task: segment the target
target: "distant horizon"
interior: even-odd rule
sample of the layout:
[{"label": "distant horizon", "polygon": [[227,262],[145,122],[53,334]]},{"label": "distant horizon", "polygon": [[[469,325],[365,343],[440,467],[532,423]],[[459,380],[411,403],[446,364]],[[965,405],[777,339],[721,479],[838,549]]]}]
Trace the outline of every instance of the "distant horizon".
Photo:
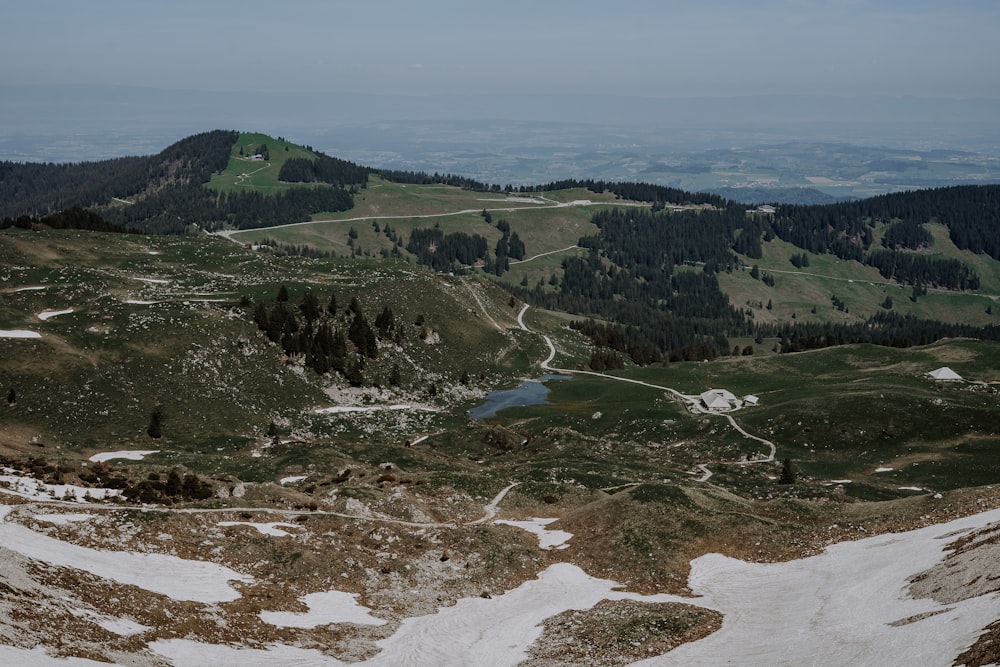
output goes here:
[{"label": "distant horizon", "polygon": [[108,0],[80,3],[67,0],[39,0],[6,6],[0,37],[0,84],[151,85],[159,89],[240,92],[351,91],[355,94],[406,95],[585,93],[682,98],[766,94],[922,96],[932,90],[936,99],[976,99],[985,90],[1000,91],[1000,54],[994,44],[1000,29],[1000,6],[990,0],[829,0],[760,0],[752,4],[730,0],[707,0],[698,4],[655,0],[627,0],[612,8],[595,0],[538,3],[527,0],[510,0],[501,7],[450,0],[403,1],[291,0],[280,5],[261,0],[154,3]]}]

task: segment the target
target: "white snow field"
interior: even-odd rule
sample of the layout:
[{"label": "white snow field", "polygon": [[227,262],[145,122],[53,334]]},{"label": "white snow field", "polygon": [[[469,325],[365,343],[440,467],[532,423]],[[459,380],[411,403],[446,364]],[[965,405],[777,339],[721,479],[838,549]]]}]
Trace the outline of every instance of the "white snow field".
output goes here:
[{"label": "white snow field", "polygon": [[26,339],[41,338],[41,333],[25,330],[0,330],[0,338],[19,338]]},{"label": "white snow field", "polygon": [[527,658],[527,649],[542,632],[541,621],[569,609],[588,609],[603,599],[630,599],[651,602],[692,602],[684,598],[668,594],[645,596],[619,591],[617,582],[590,577],[575,565],[561,563],[550,566],[535,579],[492,599],[466,598],[431,615],[406,619],[392,637],[376,642],[383,651],[362,663],[345,663],[316,652],[277,644],[266,651],[202,644],[187,640],[162,640],[149,645],[152,651],[170,659],[176,667],[198,667],[212,663],[215,667],[281,665],[337,667],[348,664],[376,667],[451,667],[488,667],[517,664]]},{"label": "white snow field", "polygon": [[337,406],[318,409],[314,410],[316,414],[334,414],[357,413],[365,413],[383,411],[391,411],[410,410],[432,412],[438,411],[432,408],[421,407],[404,404],[396,404],[394,405],[360,406]]},{"label": "white snow field", "polygon": [[79,546],[40,534],[23,526],[5,521],[6,515],[12,510],[10,506],[0,505],[0,544],[3,548],[52,565],[79,569],[110,580],[137,586],[174,599],[210,603],[232,601],[241,596],[228,582],[232,580],[250,582],[251,578],[223,566],[208,562],[189,560],[162,554],[155,554],[104,551]]},{"label": "white snow field", "polygon": [[293,535],[281,528],[293,528],[301,530],[302,525],[284,522],[278,522],[260,523],[245,521],[224,521],[217,524],[222,527],[245,526],[251,527],[257,530],[260,534],[279,537]]},{"label": "white snow field", "polygon": [[299,599],[310,608],[308,612],[266,611],[260,612],[260,618],[265,622],[279,627],[302,628],[310,628],[335,623],[350,623],[364,625],[382,625],[388,622],[371,615],[371,610],[357,602],[358,594],[347,593],[333,590],[305,595]]},{"label": "white snow field", "polygon": [[47,484],[33,478],[21,475],[15,470],[5,467],[0,469],[0,483],[5,493],[36,500],[57,500],[70,499],[82,503],[92,500],[100,500],[121,494],[121,490],[100,488],[93,488],[67,484]]},{"label": "white snow field", "polygon": [[493,523],[514,526],[535,534],[538,538],[541,549],[564,549],[570,547],[566,542],[573,537],[573,534],[566,531],[546,529],[546,526],[558,520],[557,518],[535,518],[525,521],[503,520],[497,520]]},{"label": "white snow field", "polygon": [[89,457],[88,461],[95,462],[103,462],[115,459],[141,460],[145,457],[159,452],[161,450],[119,450],[121,451],[105,452],[99,453]]},{"label": "white snow field", "polygon": [[689,602],[724,613],[722,628],[704,639],[681,646],[664,655],[637,663],[642,666],[789,665],[858,665],[946,667],[979,636],[985,627],[1000,617],[1000,599],[992,593],[945,606],[930,599],[912,599],[907,592],[910,578],[939,563],[948,545],[967,531],[1000,520],[1000,509],[904,533],[880,535],[852,542],[837,543],[815,557],[774,564],[752,564],[711,553],[694,560],[688,585],[696,597]]},{"label": "white snow field", "polygon": [[[941,561],[950,543],[970,531],[1000,520],[1000,509],[905,533],[883,535],[834,545],[818,556],[784,563],[753,564],[711,553],[693,561],[689,584],[695,598],[663,594],[644,596],[623,591],[615,581],[593,578],[572,563],[553,564],[536,578],[494,598],[465,598],[430,615],[405,619],[393,635],[377,642],[381,652],[359,665],[384,666],[516,666],[542,632],[542,621],[570,609],[589,609],[602,599],[689,603],[724,613],[722,627],[712,635],[635,664],[647,667],[674,665],[814,665],[947,666],[978,637],[983,628],[1000,616],[1000,599],[993,593],[946,605],[927,599],[912,599],[908,592],[909,579]],[[24,555],[58,565],[76,568],[175,597],[206,602],[232,600],[239,596],[225,581],[249,579],[219,565],[163,556],[105,552],[69,545],[12,523],[0,523],[0,545]],[[274,665],[337,667],[348,664],[313,650],[278,644],[263,650],[206,644],[184,639],[158,640],[148,647],[178,667]],[[334,591],[303,596],[308,613],[261,612],[262,620],[286,627],[306,628],[329,623],[380,623],[352,595]],[[0,658],[12,664],[68,666],[95,663],[52,658],[41,651],[1,647]],[[11,508],[0,506],[0,518]]]},{"label": "white snow field", "polygon": [[59,316],[73,313],[74,309],[71,308],[57,311],[42,311],[36,315],[39,320],[45,321],[51,318]]}]

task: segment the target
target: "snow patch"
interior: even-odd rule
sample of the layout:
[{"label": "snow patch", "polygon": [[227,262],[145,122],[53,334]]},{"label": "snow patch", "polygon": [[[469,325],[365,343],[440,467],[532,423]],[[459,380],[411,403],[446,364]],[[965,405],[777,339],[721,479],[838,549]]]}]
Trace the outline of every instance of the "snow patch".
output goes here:
[{"label": "snow patch", "polygon": [[5,548],[27,557],[57,566],[79,569],[99,577],[142,588],[174,599],[207,603],[226,602],[238,599],[240,595],[228,582],[232,580],[251,583],[251,578],[222,565],[159,554],[102,551],[65,542],[36,532],[25,527],[5,520],[12,507],[0,504],[0,543]]},{"label": "snow patch", "polygon": [[87,459],[92,462],[102,462],[114,459],[141,460],[146,456],[157,453],[161,450],[119,450],[121,451],[105,452],[96,454]]},{"label": "snow patch", "polygon": [[66,514],[43,514],[35,515],[34,518],[39,521],[56,525],[68,525],[74,523],[86,521],[93,519],[95,515],[78,513],[70,513]]},{"label": "snow patch", "polygon": [[17,665],[21,667],[108,667],[108,663],[93,661],[88,659],[75,657],[55,657],[48,654],[44,647],[38,646],[28,649],[12,646],[0,645],[0,664],[9,665]]},{"label": "snow patch", "polygon": [[226,521],[217,524],[222,527],[241,526],[248,526],[254,528],[260,533],[264,535],[275,536],[289,536],[293,534],[281,529],[283,527],[302,529],[301,525],[284,522],[259,523],[243,521]]},{"label": "snow patch", "polygon": [[29,286],[25,287],[17,288],[10,290],[10,293],[16,293],[28,291],[32,291],[43,290],[47,289],[47,286]]},{"label": "snow patch", "polygon": [[875,469],[875,473],[881,473],[893,471],[895,469],[892,467],[879,467]]},{"label": "snow patch", "polygon": [[[176,667],[203,667],[208,664],[217,667],[242,667],[272,665],[280,665],[284,667],[344,667],[349,664],[354,665],[359,663],[345,663],[316,650],[304,649],[286,645],[273,645],[266,649],[239,648],[227,645],[207,644],[185,639],[157,640],[149,645],[149,649],[156,654],[165,657]],[[101,667],[107,667],[106,663],[100,663]],[[95,665],[99,663],[87,663]]]},{"label": "snow patch", "polygon": [[45,311],[41,312],[36,315],[39,320],[45,321],[51,318],[56,317],[62,315],[73,313],[74,309],[71,308],[57,311]]},{"label": "snow patch", "polygon": [[309,476],[305,475],[298,476],[290,476],[279,479],[279,484],[282,485],[290,484],[305,480]]},{"label": "snow patch", "polygon": [[535,534],[538,538],[540,548],[545,549],[564,549],[571,546],[565,543],[573,537],[572,533],[559,530],[548,530],[546,526],[558,520],[557,518],[534,518],[526,521],[498,520],[493,523],[513,526]]},{"label": "snow patch", "polygon": [[352,623],[362,625],[384,625],[387,621],[371,616],[371,610],[357,602],[358,594],[354,594],[337,591],[326,591],[306,595],[298,599],[309,607],[309,611],[305,613],[277,611],[260,611],[260,617],[265,622],[279,627],[300,628],[310,628],[335,623]]},{"label": "snow patch", "polygon": [[15,470],[8,468],[1,468],[4,474],[0,474],[0,491],[31,499],[42,500],[60,500],[69,499],[78,502],[87,502],[87,500],[101,500],[114,496],[119,496],[122,492],[116,489],[92,488],[66,484],[47,484],[33,478],[16,474]]},{"label": "snow patch", "polygon": [[665,655],[637,663],[642,666],[748,664],[816,665],[819,655],[823,664],[950,665],[954,657],[976,640],[984,627],[1000,616],[1000,600],[989,594],[945,606],[930,599],[912,599],[907,592],[911,578],[941,562],[953,538],[1000,519],[1000,509],[992,511],[904,533],[887,534],[833,545],[817,556],[783,563],[767,564],[748,563],[713,553],[692,560],[688,586],[696,597],[689,602],[724,613],[722,628],[705,638],[680,646]]},{"label": "snow patch", "polygon": [[41,338],[41,334],[32,331],[24,330],[0,330],[0,338],[17,338],[28,339]]},{"label": "snow patch", "polygon": [[436,412],[437,410],[432,408],[413,406],[405,404],[397,404],[393,405],[365,406],[339,406],[317,409],[315,414],[365,413],[381,411],[416,410],[419,411]]}]

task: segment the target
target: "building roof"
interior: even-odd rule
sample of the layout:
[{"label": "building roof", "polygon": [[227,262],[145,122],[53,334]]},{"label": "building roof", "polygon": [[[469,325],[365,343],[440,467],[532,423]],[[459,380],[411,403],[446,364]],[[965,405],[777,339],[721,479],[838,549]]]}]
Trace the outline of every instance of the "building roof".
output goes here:
[{"label": "building roof", "polygon": [[703,403],[708,409],[719,410],[728,410],[738,406],[739,402],[735,395],[728,391],[723,389],[710,389],[700,394],[700,398]]},{"label": "building roof", "polygon": [[959,381],[963,379],[960,375],[948,367],[942,367],[927,373],[930,377],[937,380],[954,381]]}]

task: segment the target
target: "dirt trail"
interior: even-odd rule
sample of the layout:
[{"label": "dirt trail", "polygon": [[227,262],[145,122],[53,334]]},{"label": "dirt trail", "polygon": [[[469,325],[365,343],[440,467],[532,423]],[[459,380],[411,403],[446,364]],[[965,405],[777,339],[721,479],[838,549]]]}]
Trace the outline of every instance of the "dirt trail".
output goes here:
[{"label": "dirt trail", "polygon": [[[698,396],[687,395],[675,389],[638,380],[611,375],[600,372],[563,368],[551,365],[556,353],[556,348],[550,337],[544,334],[537,333],[542,337],[549,349],[549,355],[539,364],[543,370],[560,373],[596,376],[615,381],[631,383],[668,392],[686,404],[693,413],[725,417],[733,427],[737,431],[744,436],[768,446],[769,450],[768,456],[754,459],[731,462],[743,465],[774,462],[776,453],[776,446],[773,442],[754,435],[748,432],[738,424],[731,414],[713,412],[702,408]],[[517,317],[517,321],[521,330],[533,333],[526,325],[523,318],[530,306],[525,303]],[[704,464],[700,464],[696,467],[705,474],[697,480],[706,483],[713,473]]]}]

